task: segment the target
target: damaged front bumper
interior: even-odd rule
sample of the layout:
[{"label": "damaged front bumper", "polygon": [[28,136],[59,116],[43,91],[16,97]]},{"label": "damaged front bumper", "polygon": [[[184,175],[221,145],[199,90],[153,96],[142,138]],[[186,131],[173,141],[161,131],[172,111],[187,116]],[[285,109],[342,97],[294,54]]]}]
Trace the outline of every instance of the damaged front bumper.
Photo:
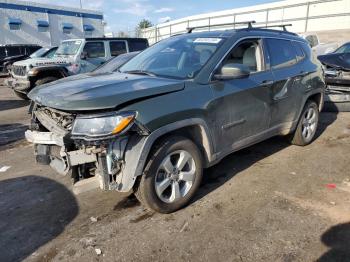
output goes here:
[{"label": "damaged front bumper", "polygon": [[[127,192],[132,189],[137,177],[143,171],[139,164],[143,165],[145,159],[144,152],[146,137],[137,135],[116,137],[103,143],[94,144],[92,143],[84,145],[78,149],[72,146],[73,141],[68,139],[64,136],[58,135],[52,132],[43,132],[32,130],[25,131],[25,136],[28,141],[34,144],[34,149],[36,160],[39,164],[49,165],[59,173],[65,175],[70,174],[75,182],[75,187],[80,187],[99,188],[103,190],[114,190],[122,192]],[[82,167],[87,167],[93,170],[92,174],[88,176],[81,174]]]}]

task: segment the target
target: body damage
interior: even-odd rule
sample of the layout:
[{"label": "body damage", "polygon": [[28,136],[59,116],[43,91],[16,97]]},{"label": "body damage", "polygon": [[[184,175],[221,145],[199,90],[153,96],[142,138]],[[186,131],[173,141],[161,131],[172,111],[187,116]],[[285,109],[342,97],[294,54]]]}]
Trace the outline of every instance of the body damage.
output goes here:
[{"label": "body damage", "polygon": [[[174,133],[190,137],[199,147],[206,167],[214,164],[228,154],[241,148],[275,135],[286,134],[295,128],[304,105],[310,97],[317,96],[321,106],[324,89],[323,75],[319,65],[306,58],[302,68],[306,71],[300,74],[300,68],[295,69],[293,81],[284,82],[274,76],[281,73],[268,70],[262,74],[252,75],[247,82],[239,79],[234,83],[229,85],[211,78],[212,74],[220,63],[221,59],[242,36],[242,31],[229,38],[205,65],[194,79],[182,80],[152,76],[121,73],[95,75],[93,79],[89,76],[78,77],[73,80],[66,79],[40,86],[32,90],[28,95],[33,102],[32,107],[33,122],[30,131],[26,131],[26,138],[36,145],[36,154],[38,162],[49,164],[59,172],[65,174],[72,170],[72,175],[77,184],[87,178],[98,181],[101,188],[107,190],[128,191],[132,189],[137,178],[143,171],[150,152],[155,143],[164,136]],[[133,111],[134,121],[117,135],[93,138],[87,138],[73,134],[74,124],[79,117],[92,117],[101,114],[120,114]],[[285,119],[275,112],[287,112],[291,107],[296,110]],[[264,84],[265,76],[269,77],[271,84]],[[273,117],[282,117],[275,124]],[[256,88],[261,82],[265,88]],[[210,37],[214,33],[208,33],[205,37]],[[253,37],[263,37],[258,34]],[[286,70],[285,75],[291,72]]]}]

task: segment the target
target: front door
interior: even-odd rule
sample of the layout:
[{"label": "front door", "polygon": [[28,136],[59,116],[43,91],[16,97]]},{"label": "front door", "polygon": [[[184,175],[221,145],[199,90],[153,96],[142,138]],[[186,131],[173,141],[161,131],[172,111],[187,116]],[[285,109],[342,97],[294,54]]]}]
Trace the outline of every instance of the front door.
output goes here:
[{"label": "front door", "polygon": [[221,65],[230,64],[242,64],[248,67],[250,71],[250,75],[244,78],[228,80],[218,80],[212,83],[212,88],[214,93],[215,101],[212,106],[216,113],[215,125],[216,127],[216,151],[217,153],[230,151],[238,147],[240,143],[243,143],[243,139],[257,135],[267,129],[269,125],[270,107],[269,109],[270,93],[270,89],[273,82],[273,77],[271,71],[266,68],[263,47],[263,42],[260,38],[259,39],[246,40],[236,45],[224,60]]}]

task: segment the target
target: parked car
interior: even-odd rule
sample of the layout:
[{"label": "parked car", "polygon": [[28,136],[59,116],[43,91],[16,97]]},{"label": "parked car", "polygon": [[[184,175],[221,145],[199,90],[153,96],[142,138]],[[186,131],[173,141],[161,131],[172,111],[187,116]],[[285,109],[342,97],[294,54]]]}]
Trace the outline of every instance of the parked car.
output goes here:
[{"label": "parked car", "polygon": [[330,111],[350,111],[350,42],[344,44],[332,53],[326,55],[318,56],[318,58],[322,63],[325,67],[325,78],[327,86],[326,93],[327,93],[325,103],[325,110]]},{"label": "parked car", "polygon": [[308,41],[312,49],[316,56],[327,54],[332,52],[339,47],[339,43],[335,42],[328,43],[324,43],[320,42],[319,38],[317,34],[309,33],[304,33],[306,34],[301,34],[302,37]]},{"label": "parked car", "polygon": [[26,58],[34,52],[41,48],[41,46],[37,45],[18,44],[14,44],[12,45],[4,45],[0,46],[0,74],[7,74],[8,72],[8,68],[13,62],[21,60]]},{"label": "parked car", "polygon": [[30,92],[32,123],[30,129],[25,134],[26,139],[34,145],[37,162],[51,166],[59,173],[72,176],[75,183],[74,190],[80,192],[92,187],[121,192],[133,191],[137,197],[146,207],[162,213],[174,212],[189,203],[201,184],[203,169],[214,165],[230,153],[277,135],[286,135],[292,144],[305,146],[313,142],[318,124],[319,112],[322,108],[325,86],[321,64],[313,55],[310,47],[306,41],[293,33],[275,30],[249,28],[227,31],[195,32],[174,36],[159,42],[145,50],[119,68],[118,72],[70,81],[63,80],[37,87]]},{"label": "parked car", "polygon": [[93,70],[110,59],[124,53],[136,51],[140,51],[148,47],[148,43],[147,39],[137,38],[88,38],[84,39],[73,39],[62,41],[55,54],[52,58],[44,59],[35,59],[28,61],[21,61],[14,63],[11,69],[11,78],[7,80],[7,85],[14,90],[18,96],[25,99],[28,93],[33,87],[54,81],[58,79],[77,74],[89,72]]},{"label": "parked car", "polygon": [[87,73],[80,74],[69,76],[66,78],[61,79],[56,81],[56,83],[64,82],[66,83],[69,81],[74,81],[80,79],[87,79],[101,75],[111,74],[111,73],[115,72],[124,64],[141,52],[136,51],[138,52],[135,52],[125,53],[111,59],[102,65],[98,67],[92,71]]},{"label": "parked car", "polygon": [[6,73],[9,74],[11,69],[12,64],[18,61],[31,59],[44,58],[52,58],[55,53],[57,49],[57,46],[53,47],[43,47],[39,49],[30,55],[29,56],[25,55],[19,56],[14,56],[8,57],[3,60],[3,65],[5,69],[6,67]]}]

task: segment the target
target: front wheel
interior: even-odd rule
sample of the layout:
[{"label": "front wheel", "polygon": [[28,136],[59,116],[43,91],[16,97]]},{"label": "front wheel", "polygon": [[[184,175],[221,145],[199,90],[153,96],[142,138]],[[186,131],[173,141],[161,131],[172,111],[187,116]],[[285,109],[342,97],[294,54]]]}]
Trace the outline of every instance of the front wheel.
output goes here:
[{"label": "front wheel", "polygon": [[142,204],[148,208],[161,213],[171,213],[185,206],[192,198],[200,185],[202,177],[202,160],[200,151],[192,141],[186,138],[180,137],[172,137],[167,140],[163,140],[152,152],[143,174],[135,188],[135,195]]},{"label": "front wheel", "polygon": [[296,129],[293,134],[289,135],[290,142],[295,145],[303,146],[307,145],[311,143],[315,136],[318,125],[319,115],[318,105],[313,101],[308,101],[305,106],[302,113],[300,118]]}]

